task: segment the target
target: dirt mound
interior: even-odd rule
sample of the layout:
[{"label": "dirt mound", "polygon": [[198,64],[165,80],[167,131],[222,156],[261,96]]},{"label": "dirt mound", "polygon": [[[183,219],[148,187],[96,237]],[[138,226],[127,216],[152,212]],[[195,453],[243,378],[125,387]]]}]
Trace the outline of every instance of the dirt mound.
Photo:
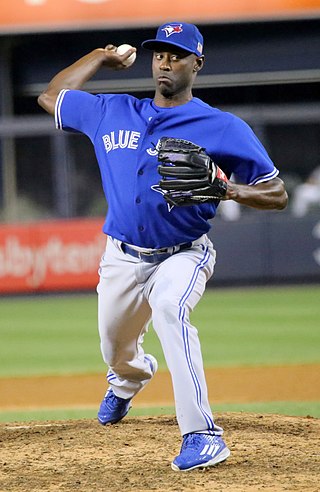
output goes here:
[{"label": "dirt mound", "polygon": [[1,458],[0,481],[0,491],[12,492],[53,491],[113,492],[126,491],[190,492],[205,491],[252,492],[261,490],[265,492],[292,491],[315,492],[319,490],[319,450],[320,420],[306,417],[289,417],[240,413],[229,413],[222,415],[216,414],[216,422],[225,428],[225,438],[232,452],[231,457],[225,462],[205,472],[197,471],[179,473],[171,471],[170,462],[179,450],[181,441],[175,417],[127,418],[114,426],[102,427],[93,420],[0,424],[0,454]]}]

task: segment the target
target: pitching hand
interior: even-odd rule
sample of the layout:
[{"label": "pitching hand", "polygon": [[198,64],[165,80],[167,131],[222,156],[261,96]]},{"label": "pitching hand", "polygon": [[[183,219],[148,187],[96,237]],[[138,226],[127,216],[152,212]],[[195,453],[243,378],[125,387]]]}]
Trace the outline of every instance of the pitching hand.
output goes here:
[{"label": "pitching hand", "polygon": [[117,53],[117,47],[109,43],[104,49],[105,55],[105,60],[103,63],[103,65],[114,70],[122,70],[127,68],[130,66],[126,62],[131,55],[136,52],[136,48],[133,47],[129,49],[125,53],[121,54]]}]

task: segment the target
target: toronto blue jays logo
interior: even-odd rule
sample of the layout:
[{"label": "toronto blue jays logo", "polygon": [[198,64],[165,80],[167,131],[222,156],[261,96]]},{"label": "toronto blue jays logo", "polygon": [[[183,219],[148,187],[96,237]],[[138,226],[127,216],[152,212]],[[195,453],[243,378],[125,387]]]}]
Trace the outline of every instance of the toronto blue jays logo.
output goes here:
[{"label": "toronto blue jays logo", "polygon": [[[153,148],[149,148],[147,149],[147,153],[151,156],[155,156],[158,154],[160,145],[160,138],[157,143]],[[160,195],[164,196],[166,192],[160,188],[159,184],[156,184],[151,186],[151,189],[156,192],[162,194]],[[170,213],[174,206],[168,203],[167,204],[168,210]]]},{"label": "toronto blue jays logo", "polygon": [[[154,191],[159,193],[163,196],[165,195],[166,191],[162,190],[159,185],[160,184],[155,184],[157,185],[152,185],[151,188]],[[167,203],[168,210],[170,213],[173,208],[175,206],[168,203]]]},{"label": "toronto blue jays logo", "polygon": [[151,147],[146,150],[149,155],[152,156],[156,156],[158,154],[160,145],[160,139],[158,139],[158,141],[156,145],[153,144],[153,147]]},{"label": "toronto blue jays logo", "polygon": [[174,25],[167,25],[162,29],[161,30],[165,32],[167,38],[173,34],[175,34],[183,32],[182,24],[178,24]]}]

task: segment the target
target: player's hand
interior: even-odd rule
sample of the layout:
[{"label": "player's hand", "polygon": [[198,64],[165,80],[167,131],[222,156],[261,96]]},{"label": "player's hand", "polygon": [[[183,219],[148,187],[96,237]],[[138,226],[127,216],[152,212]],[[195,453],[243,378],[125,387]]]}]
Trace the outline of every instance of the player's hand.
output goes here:
[{"label": "player's hand", "polygon": [[105,54],[105,59],[103,65],[114,70],[121,70],[129,68],[130,64],[127,63],[127,61],[133,53],[136,53],[136,48],[132,47],[126,52],[122,54],[117,53],[117,46],[110,44],[108,44],[103,50]]}]

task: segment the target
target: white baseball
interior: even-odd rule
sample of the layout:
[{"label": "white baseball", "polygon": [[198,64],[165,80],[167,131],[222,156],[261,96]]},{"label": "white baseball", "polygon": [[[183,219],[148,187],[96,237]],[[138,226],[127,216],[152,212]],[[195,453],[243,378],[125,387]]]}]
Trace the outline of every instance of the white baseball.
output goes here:
[{"label": "white baseball", "polygon": [[[117,53],[121,55],[128,51],[128,50],[132,48],[132,46],[128,44],[121,44],[117,49]],[[136,58],[136,52],[133,52],[123,63],[124,65],[129,66],[133,64]]]}]

